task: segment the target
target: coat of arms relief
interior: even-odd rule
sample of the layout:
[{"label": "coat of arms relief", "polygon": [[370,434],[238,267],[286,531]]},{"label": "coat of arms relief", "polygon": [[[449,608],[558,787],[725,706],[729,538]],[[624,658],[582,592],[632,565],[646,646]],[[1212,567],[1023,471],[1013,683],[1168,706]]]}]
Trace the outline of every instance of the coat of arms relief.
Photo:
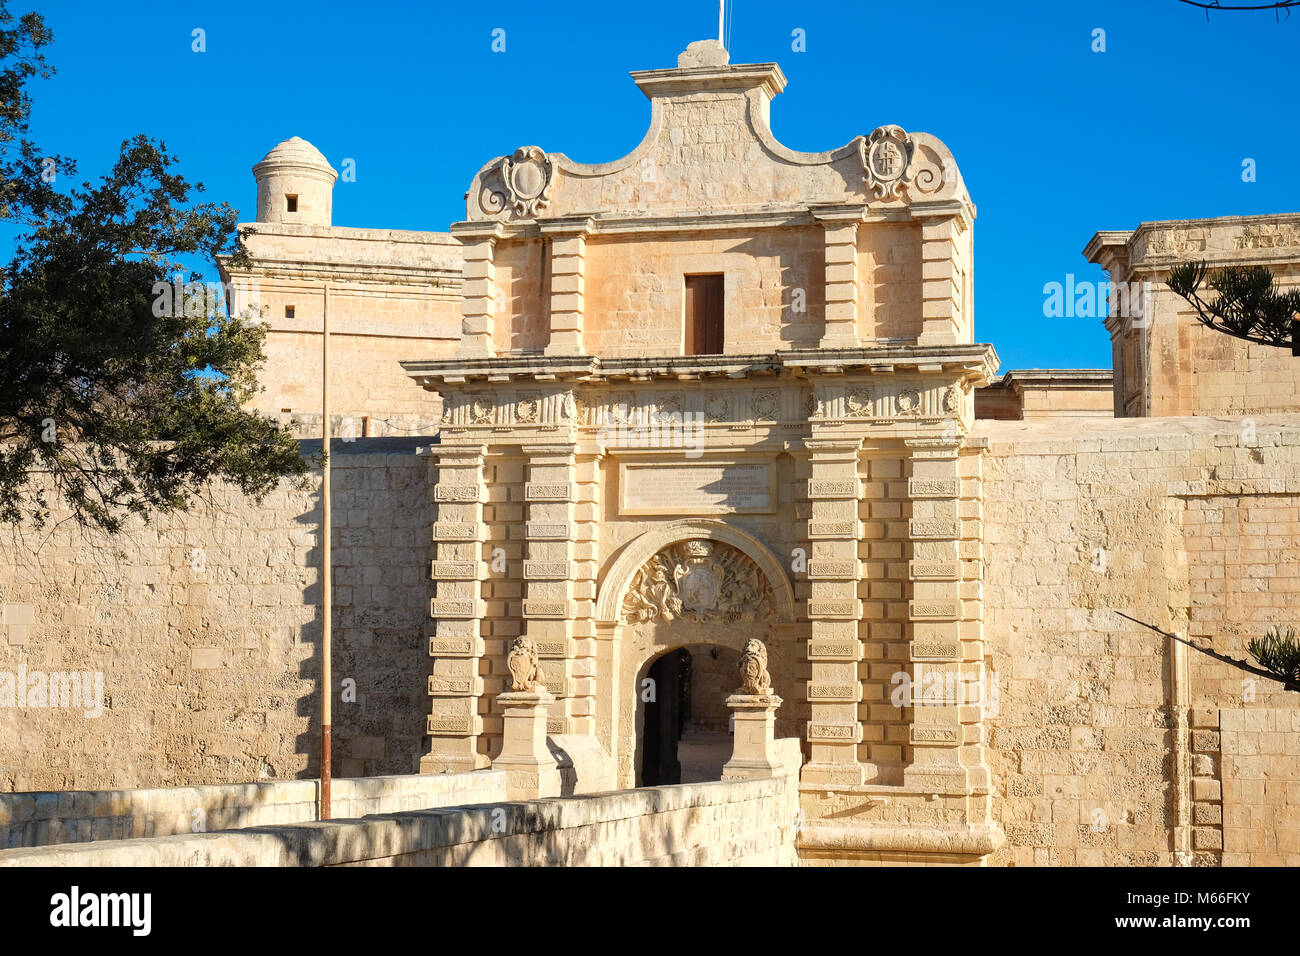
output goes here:
[{"label": "coat of arms relief", "polygon": [[693,539],[671,545],[653,556],[635,575],[622,606],[625,621],[630,624],[667,623],[680,619],[701,623],[733,623],[773,619],[776,615],[773,589],[765,574],[746,554],[729,545],[704,539]]}]

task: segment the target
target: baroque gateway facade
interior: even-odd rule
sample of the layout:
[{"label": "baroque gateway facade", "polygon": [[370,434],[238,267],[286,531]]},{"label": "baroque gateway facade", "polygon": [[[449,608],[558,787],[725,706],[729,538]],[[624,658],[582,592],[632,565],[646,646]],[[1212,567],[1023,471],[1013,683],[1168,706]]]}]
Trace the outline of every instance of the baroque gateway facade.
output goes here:
[{"label": "baroque gateway facade", "polygon": [[[732,65],[716,41],[701,41],[669,68],[632,74],[652,106],[645,140],[622,160],[589,166],[531,145],[485,164],[469,186],[466,217],[446,234],[333,227],[329,210],[336,173],[311,145],[294,137],[257,164],[258,208],[248,268],[224,274],[271,323],[262,410],[317,431],[321,315],[328,310],[342,369],[334,383],[335,428],[347,437],[433,436],[336,445],[341,554],[335,554],[341,673],[354,675],[362,705],[336,711],[343,774],[463,774],[502,763],[515,639],[530,638],[551,695],[544,735],[577,792],[718,779],[731,747],[726,699],[747,640],[766,643],[778,738],[798,740],[796,848],[804,863],[1130,864],[1300,863],[1300,714],[1283,689],[1224,663],[1267,626],[1286,623],[1300,583],[1300,436],[1294,398],[1186,400],[1197,380],[1147,344],[1179,340],[1226,371],[1278,366],[1252,346],[1217,339],[1160,296],[1147,323],[1112,322],[1121,371],[1115,415],[1151,415],[1169,389],[1185,396],[1179,413],[1257,415],[1241,418],[1111,418],[1110,375],[1094,370],[1017,372],[998,380],[994,347],[976,342],[972,310],[973,204],[950,152],[936,137],[887,125],[825,154],[790,151],[771,134],[768,104],[787,82],[777,64]],[[16,759],[10,789],[209,783],[313,775],[313,654],[314,498],[286,493],[260,512],[251,555],[222,542],[240,513],[201,512],[152,533],[122,564],[166,564],[133,613],[87,584],[42,591],[42,562],[7,556],[5,605],[26,636],[79,614],[117,621],[128,661],[134,636],[155,632],[179,684],[221,711],[223,687],[243,683],[253,728],[157,716],[195,699],[125,682],[117,695],[151,716],[116,716],[136,732],[130,760],[42,777],[34,748]],[[1273,236],[1266,261],[1293,264],[1300,237],[1290,216],[1100,232],[1087,251],[1120,281],[1160,276],[1159,235],[1182,251],[1256,262],[1250,237]],[[209,596],[174,552],[210,539],[234,570]],[[1219,659],[1142,629],[1115,611],[1188,636]],[[147,751],[177,749],[178,733],[197,753],[158,767]],[[37,719],[43,742],[68,736],[52,714]],[[426,643],[431,666],[409,651],[411,634]]]}]

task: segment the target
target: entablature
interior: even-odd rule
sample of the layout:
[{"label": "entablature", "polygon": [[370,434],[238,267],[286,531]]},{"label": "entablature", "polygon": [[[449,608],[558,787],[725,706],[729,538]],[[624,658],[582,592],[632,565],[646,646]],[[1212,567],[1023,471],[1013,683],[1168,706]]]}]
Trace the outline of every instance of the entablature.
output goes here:
[{"label": "entablature", "polygon": [[958,378],[963,385],[978,387],[991,381],[1000,363],[992,344],[977,343],[946,346],[895,346],[879,348],[787,350],[755,355],[704,355],[621,358],[511,354],[494,357],[404,361],[402,365],[408,375],[429,391],[474,383],[504,383],[519,380],[597,384],[675,380],[686,381],[782,376],[797,378],[854,375],[883,376],[902,374]]}]

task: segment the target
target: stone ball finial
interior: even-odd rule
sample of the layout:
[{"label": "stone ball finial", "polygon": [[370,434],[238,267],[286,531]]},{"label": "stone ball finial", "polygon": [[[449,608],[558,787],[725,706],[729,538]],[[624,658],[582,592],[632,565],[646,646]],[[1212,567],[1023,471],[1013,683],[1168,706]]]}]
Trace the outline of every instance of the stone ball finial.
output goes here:
[{"label": "stone ball finial", "polygon": [[745,695],[767,695],[771,693],[771,683],[767,665],[767,652],[764,642],[751,638],[745,644],[738,665],[742,683],[737,693]]},{"label": "stone ball finial", "polygon": [[686,50],[679,55],[677,63],[678,68],[692,68],[725,66],[729,64],[729,54],[719,39],[708,39],[691,42]]}]

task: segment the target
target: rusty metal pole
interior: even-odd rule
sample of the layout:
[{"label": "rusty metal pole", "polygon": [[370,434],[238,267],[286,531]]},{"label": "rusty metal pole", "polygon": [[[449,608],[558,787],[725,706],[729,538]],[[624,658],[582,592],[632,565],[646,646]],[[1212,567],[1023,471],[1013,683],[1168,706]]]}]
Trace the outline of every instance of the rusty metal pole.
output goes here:
[{"label": "rusty metal pole", "polygon": [[332,673],[331,648],[332,626],[332,565],[331,534],[332,516],[330,442],[329,315],[330,286],[326,282],[323,301],[322,402],[323,467],[321,544],[322,548],[322,667],[320,688],[322,732],[320,819],[329,820],[331,815]]}]

